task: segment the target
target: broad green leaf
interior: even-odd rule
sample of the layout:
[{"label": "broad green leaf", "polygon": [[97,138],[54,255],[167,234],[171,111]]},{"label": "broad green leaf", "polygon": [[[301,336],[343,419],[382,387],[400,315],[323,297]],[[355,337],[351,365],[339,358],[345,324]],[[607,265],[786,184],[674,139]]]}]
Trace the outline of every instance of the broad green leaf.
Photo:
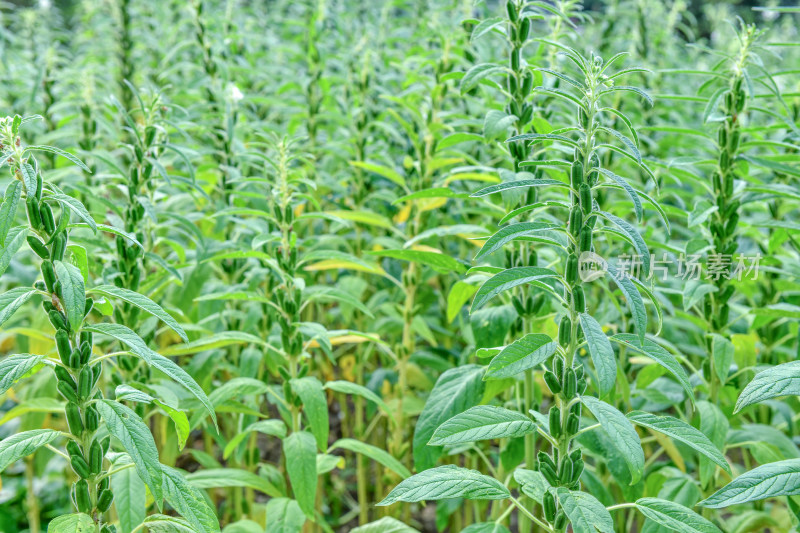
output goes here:
[{"label": "broad green leaf", "polygon": [[462,281],[458,281],[452,285],[447,300],[447,317],[448,323],[452,323],[463,307],[479,288]]},{"label": "broad green leaf", "polygon": [[587,493],[579,491],[571,491],[560,486],[555,491],[558,501],[568,518],[574,533],[614,533],[614,522],[603,504],[598,501],[595,497]]},{"label": "broad green leaf", "polygon": [[635,411],[628,414],[627,418],[636,424],[659,432],[687,445],[708,458],[730,474],[730,467],[722,453],[702,432],[679,419],[670,416],[653,414],[641,411]]},{"label": "broad green leaf", "polygon": [[526,370],[532,369],[545,362],[556,352],[557,344],[549,336],[538,333],[531,333],[515,341],[501,350],[499,354],[493,358],[488,367],[484,379],[500,379],[512,377]]},{"label": "broad green leaf", "polygon": [[286,498],[274,498],[269,500],[266,506],[266,531],[273,533],[300,533],[306,521],[306,517],[296,501]]},{"label": "broad green leaf", "polygon": [[423,471],[403,481],[394,488],[385,499],[376,505],[381,506],[386,506],[399,501],[406,502],[414,502],[426,500],[437,500],[453,498],[460,498],[478,500],[498,500],[510,497],[508,489],[500,482],[475,470],[463,468],[453,465],[447,465]]},{"label": "broad green leaf", "polygon": [[176,469],[162,464],[164,496],[169,505],[174,509],[190,524],[199,532],[215,533],[220,531],[219,521],[216,517],[215,510],[208,502],[202,493],[196,487],[189,483],[183,474]]},{"label": "broad green leaf", "polygon": [[711,508],[720,508],[773,497],[796,495],[800,494],[800,459],[789,459],[759,466],[741,475],[700,503],[700,505]]},{"label": "broad green leaf", "polygon": [[686,372],[674,356],[659,345],[649,339],[645,339],[644,343],[641,343],[637,335],[622,333],[609,337],[613,340],[629,348],[650,358],[669,372],[676,378],[690,400],[694,401],[694,395],[692,387]]},{"label": "broad green leaf", "polygon": [[386,250],[370,252],[370,254],[384,257],[388,257],[405,261],[414,262],[429,266],[437,272],[444,274],[451,272],[462,273],[466,271],[466,267],[457,260],[450,256],[442,253],[427,251],[398,249],[396,250]]},{"label": "broad green leaf", "polygon": [[314,519],[315,502],[318,480],[316,466],[316,443],[313,435],[305,431],[300,431],[291,434],[283,440],[284,455],[286,459],[286,467],[294,496],[306,516],[310,519]]},{"label": "broad green leaf", "polygon": [[24,163],[19,167],[22,178],[22,183],[24,183],[26,192],[26,196],[31,196],[35,195],[38,187],[37,183],[38,181],[36,171],[31,164]]},{"label": "broad green leaf", "polygon": [[545,493],[549,490],[550,486],[548,482],[540,472],[521,468],[517,468],[513,475],[515,480],[520,486],[522,493],[531,498],[538,503],[542,502]]},{"label": "broad green leaf", "polygon": [[501,293],[523,284],[545,280],[559,278],[558,274],[552,270],[538,267],[513,267],[505,270],[495,275],[483,283],[477,292],[471,308],[471,313],[483,307],[490,300]]},{"label": "broad green leaf", "polygon": [[486,241],[473,260],[477,261],[487,255],[491,254],[502,248],[507,243],[524,236],[545,231],[549,231],[561,227],[555,224],[534,222],[523,222],[506,226],[490,237]]},{"label": "broad green leaf", "polygon": [[712,355],[714,363],[714,370],[721,383],[724,384],[727,380],[734,357],[734,347],[730,340],[718,334],[712,334]]},{"label": "broad green leaf", "polygon": [[36,289],[28,287],[15,287],[0,295],[0,326],[4,323],[25,303],[37,292]]},{"label": "broad green leaf", "polygon": [[[122,468],[111,476],[110,485],[115,496],[114,504],[119,520],[119,528],[122,533],[129,533],[144,520],[146,513],[146,487],[134,468]],[[113,461],[112,468],[117,469],[128,464],[133,464],[130,456],[126,454],[121,454]],[[165,496],[169,502],[168,476],[166,474],[166,467],[162,466],[164,474],[164,488]]]},{"label": "broad green leaf", "polygon": [[90,293],[95,293],[112,298],[118,298],[137,307],[150,314],[158,318],[174,331],[182,338],[184,342],[188,342],[188,337],[183,329],[172,316],[167,313],[163,308],[145,296],[134,291],[112,285],[102,285],[93,288],[88,291]]},{"label": "broad green leaf", "polygon": [[375,446],[353,439],[346,438],[337,440],[332,446],[329,451],[337,449],[343,449],[364,455],[393,471],[403,478],[407,478],[412,475],[404,465],[390,454],[384,450]]},{"label": "broad green leaf", "polygon": [[272,497],[280,497],[285,495],[266,478],[255,473],[240,469],[228,467],[215,469],[214,468],[202,469],[184,476],[189,485],[197,489],[224,488],[233,487],[250,488],[261,492]]},{"label": "broad green leaf", "polygon": [[519,437],[536,431],[535,424],[526,415],[500,407],[485,405],[473,407],[447,420],[437,428],[428,444],[438,446],[459,444],[483,440]]},{"label": "broad green leaf", "polygon": [[216,416],[213,406],[204,392],[191,376],[175,363],[165,357],[150,349],[138,335],[128,328],[119,324],[100,323],[84,327],[84,330],[109,336],[116,339],[124,344],[136,355],[142,359],[149,365],[160,371],[184,387],[201,402],[216,425]]},{"label": "broad green leaf", "polygon": [[760,372],[750,381],[741,393],[737,401],[735,411],[738,412],[748,406],[774,398],[787,395],[795,396],[800,395],[800,361],[793,361],[781,364]]},{"label": "broad green leaf", "polygon": [[387,415],[391,417],[392,413],[389,407],[382,398],[381,398],[371,390],[361,385],[348,381],[340,380],[326,382],[323,388],[327,390],[332,390],[340,393],[360,396],[368,400],[373,402],[381,408]]},{"label": "broad green leaf", "polygon": [[80,271],[76,266],[60,261],[55,261],[55,270],[57,277],[61,284],[65,312],[70,326],[73,331],[78,331],[83,321],[86,301],[83,276]]},{"label": "broad green leaf", "polygon": [[394,518],[388,516],[371,523],[352,529],[350,533],[419,533],[419,531],[401,522]]},{"label": "broad green leaf", "polygon": [[477,365],[462,365],[442,373],[436,382],[427,400],[414,429],[413,446],[413,454],[415,466],[418,471],[424,470],[433,466],[442,452],[441,448],[428,446],[429,442],[435,431],[443,422],[464,411],[480,403],[483,394],[484,386],[483,378],[484,368]]},{"label": "broad green leaf", "polygon": [[681,533],[722,533],[718,527],[690,509],[678,503],[656,498],[642,498],[636,501],[636,507],[642,514],[654,522],[671,530]]},{"label": "broad green leaf", "polygon": [[603,430],[607,433],[614,445],[620,452],[626,464],[631,475],[631,485],[635,485],[642,477],[644,469],[645,457],[638,434],[630,421],[614,407],[609,404],[591,396],[582,396],[581,401],[592,413],[600,424]]},{"label": "broad green leaf", "polygon": [[50,443],[61,436],[60,432],[49,429],[35,429],[14,434],[0,441],[0,472],[2,472],[10,465],[18,460],[31,454],[41,447]]},{"label": "broad green leaf", "polygon": [[26,242],[28,231],[26,227],[15,227],[10,230],[7,236],[5,246],[0,247],[0,276],[6,271],[10,264],[13,257]]},{"label": "broad green leaf", "polygon": [[504,17],[493,17],[491,18],[485,19],[476,25],[472,31],[470,38],[470,42],[473,42],[505,22]]},{"label": "broad green leaf", "polygon": [[590,355],[598,377],[598,388],[601,396],[605,396],[615,387],[617,372],[616,356],[609,340],[599,323],[590,315],[586,313],[581,313],[579,318],[582,330],[587,343],[587,349]]},{"label": "broad green leaf", "polygon": [[311,431],[315,438],[320,451],[324,451],[328,448],[329,426],[329,418],[327,401],[322,384],[316,377],[309,376],[297,379],[292,379],[290,382],[292,389],[301,399],[303,406],[303,410],[308,420]]},{"label": "broad green leaf", "polygon": [[123,447],[133,461],[140,479],[148,486],[157,506],[161,509],[163,497],[162,472],[159,457],[158,449],[149,428],[135,412],[123,404],[110,400],[104,399],[96,401],[95,406],[102,417],[110,434],[120,441]]},{"label": "broad green leaf", "polygon": [[96,533],[96,526],[93,519],[89,515],[82,513],[75,513],[73,514],[63,515],[56,518],[49,523],[47,531],[49,533]]},{"label": "broad green leaf", "polygon": [[0,395],[6,392],[21,379],[34,373],[47,358],[45,355],[22,354],[14,354],[0,361]]},{"label": "broad green leaf", "polygon": [[160,514],[155,514],[147,517],[142,524],[150,533],[204,533],[203,530],[197,530],[187,521],[181,518]]}]

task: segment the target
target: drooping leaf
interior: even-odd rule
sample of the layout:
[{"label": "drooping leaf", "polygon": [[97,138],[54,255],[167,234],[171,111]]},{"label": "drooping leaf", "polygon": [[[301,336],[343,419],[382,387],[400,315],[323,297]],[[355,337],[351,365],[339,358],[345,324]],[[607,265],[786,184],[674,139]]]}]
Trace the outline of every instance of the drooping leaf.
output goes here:
[{"label": "drooping leaf", "polygon": [[25,354],[14,354],[0,361],[0,395],[6,392],[21,379],[32,373],[47,357],[43,355]]},{"label": "drooping leaf", "polygon": [[189,340],[184,330],[171,315],[170,315],[160,306],[142,294],[123,288],[112,285],[102,285],[93,288],[87,292],[92,293],[96,293],[108,297],[118,298],[137,307],[150,314],[158,318],[174,331],[186,342]]},{"label": "drooping leaf", "polygon": [[598,378],[598,386],[601,396],[605,396],[614,388],[617,374],[617,367],[615,354],[608,338],[595,318],[586,313],[581,313],[579,319],[587,344],[587,348],[595,368]]},{"label": "drooping leaf", "polygon": [[643,475],[645,459],[639,436],[630,421],[614,407],[609,404],[591,396],[582,396],[581,401],[592,413],[598,421],[603,429],[609,436],[614,445],[620,452],[629,470],[631,477],[631,485],[637,484]]},{"label": "drooping leaf", "polygon": [[[115,497],[114,504],[119,520],[119,528],[122,533],[129,533],[144,520],[146,513],[146,487],[134,468],[120,468],[133,462],[128,454],[120,454],[112,463],[113,469],[120,469],[111,476],[110,485]],[[164,480],[165,496],[169,503],[169,493],[166,474]]]},{"label": "drooping leaf", "polygon": [[200,491],[189,483],[181,472],[166,465],[162,465],[164,497],[171,507],[175,509],[178,513],[198,531],[215,533],[220,531],[219,522],[212,507]]},{"label": "drooping leaf", "polygon": [[674,376],[686,393],[690,400],[694,400],[694,395],[692,387],[686,372],[674,356],[662,347],[648,338],[642,343],[637,335],[622,333],[611,336],[611,339],[648,357],[664,368]]}]

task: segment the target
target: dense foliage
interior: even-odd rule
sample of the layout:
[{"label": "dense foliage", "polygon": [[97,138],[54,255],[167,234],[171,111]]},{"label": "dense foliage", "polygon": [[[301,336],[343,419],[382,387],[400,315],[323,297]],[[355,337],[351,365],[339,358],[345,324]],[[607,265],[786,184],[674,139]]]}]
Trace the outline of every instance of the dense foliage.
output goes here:
[{"label": "dense foliage", "polygon": [[765,6],[738,10],[723,2],[612,0],[581,5],[577,0],[385,0],[157,1],[110,0],[0,7],[2,196],[0,214],[0,533],[298,532],[645,533],[787,532],[800,530],[800,299],[800,188],[800,56],[796,43],[800,8]]}]

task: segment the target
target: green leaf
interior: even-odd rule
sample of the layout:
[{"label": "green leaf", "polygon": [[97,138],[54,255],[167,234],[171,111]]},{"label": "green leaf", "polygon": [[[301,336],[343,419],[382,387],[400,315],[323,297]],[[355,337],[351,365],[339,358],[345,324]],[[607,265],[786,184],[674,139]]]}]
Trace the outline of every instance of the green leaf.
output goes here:
[{"label": "green leaf", "polygon": [[44,355],[22,354],[14,354],[0,361],[0,396],[6,392],[21,379],[34,373],[37,368],[48,358]]},{"label": "green leaf", "polygon": [[398,501],[407,502],[414,502],[426,500],[437,500],[453,498],[460,498],[476,500],[498,500],[510,497],[508,489],[500,482],[475,470],[458,467],[454,465],[447,465],[423,471],[403,481],[394,488],[385,499],[376,505],[381,506],[387,506]]},{"label": "green leaf", "polygon": [[458,144],[465,142],[475,141],[482,142],[484,140],[482,136],[474,133],[459,132],[453,133],[445,137],[438,142],[436,146],[436,150],[437,152]]},{"label": "green leaf", "polygon": [[0,295],[0,326],[4,323],[25,303],[37,292],[36,289],[28,287],[15,287]]},{"label": "green leaf", "polygon": [[142,359],[150,366],[160,371],[184,387],[201,402],[216,425],[216,416],[213,406],[204,392],[192,377],[174,362],[149,348],[146,344],[138,335],[128,328],[118,324],[101,323],[84,327],[83,330],[110,336],[125,344],[133,353]]},{"label": "green leaf", "polygon": [[462,281],[458,281],[452,285],[447,300],[447,317],[448,323],[452,323],[461,310],[464,305],[474,294],[478,289],[478,288],[468,283]]},{"label": "green leaf", "polygon": [[507,527],[499,523],[491,522],[483,522],[472,524],[461,530],[461,533],[510,533]]},{"label": "green leaf", "polygon": [[25,163],[20,166],[20,172],[22,176],[22,182],[25,184],[26,196],[32,196],[36,193],[38,186],[37,174],[32,165]]},{"label": "green leaf", "polygon": [[476,255],[474,259],[476,262],[483,257],[491,254],[502,248],[506,243],[511,242],[520,237],[526,236],[535,233],[552,230],[561,226],[555,224],[532,222],[523,222],[509,225],[503,228],[487,239],[481,249]]},{"label": "green leaf", "polygon": [[428,444],[439,446],[460,444],[482,440],[519,437],[536,431],[536,426],[525,414],[500,407],[485,405],[473,407],[447,420],[437,428]]},{"label": "green leaf", "polygon": [[641,343],[637,335],[622,333],[611,336],[611,339],[650,358],[669,372],[676,378],[686,393],[690,400],[694,401],[694,395],[692,387],[686,372],[673,355],[656,343],[648,339]]},{"label": "green leaf", "polygon": [[49,200],[51,199],[57,201],[62,207],[62,209],[68,209],[72,211],[91,228],[94,233],[97,233],[98,226],[91,215],[83,204],[75,198],[64,194],[51,194],[45,197]]},{"label": "green leaf", "polygon": [[485,281],[477,292],[471,308],[471,313],[483,307],[490,300],[501,293],[523,284],[544,280],[559,278],[558,274],[552,270],[538,267],[515,267],[504,270]]},{"label": "green leaf", "polygon": [[472,31],[470,38],[470,43],[475,41],[495,28],[503,24],[506,20],[502,17],[492,17],[481,21],[481,22],[476,25]]},{"label": "green leaf", "polygon": [[792,361],[787,363],[783,363],[758,373],[744,389],[737,400],[735,411],[738,412],[748,406],[777,397],[790,395],[795,396],[800,395],[800,361]]},{"label": "green leaf", "polygon": [[155,514],[147,517],[142,524],[150,533],[204,533],[203,530],[198,530],[191,526],[187,520],[176,517],[159,514]]},{"label": "green leaf", "polygon": [[269,500],[266,506],[266,531],[272,533],[300,533],[306,521],[306,517],[300,507],[297,501],[286,498],[274,498]]},{"label": "green leaf", "polygon": [[641,411],[635,411],[628,414],[627,418],[636,424],[653,430],[668,436],[673,439],[683,443],[705,456],[718,465],[731,475],[730,467],[724,456],[714,444],[702,432],[683,421],[670,416],[652,414]]},{"label": "green leaf", "polygon": [[392,455],[380,448],[354,439],[345,438],[337,441],[332,445],[329,451],[336,449],[343,449],[364,455],[398,474],[402,478],[407,478],[412,475],[408,470],[399,460],[395,459]]},{"label": "green leaf", "polygon": [[379,164],[361,161],[350,161],[350,165],[374,173],[391,181],[400,187],[404,187],[406,183],[405,178],[399,173],[393,169]]},{"label": "green leaf", "polygon": [[427,446],[435,431],[443,422],[464,411],[480,403],[483,394],[484,386],[483,378],[484,368],[477,365],[463,365],[449,370],[442,373],[436,382],[419,417],[414,431],[413,444],[413,454],[415,466],[418,471],[424,470],[433,466],[441,453],[441,448]]},{"label": "green leaf", "polygon": [[42,145],[26,146],[25,148],[25,152],[34,151],[40,151],[54,154],[65,158],[86,172],[91,173],[91,170],[79,159],[75,156],[59,148],[51,146]]},{"label": "green leaf", "polygon": [[321,383],[316,377],[308,376],[297,379],[292,379],[290,382],[292,389],[301,399],[303,407],[303,411],[308,419],[311,431],[316,439],[317,445],[320,451],[324,451],[328,448],[329,426],[329,420],[327,400]]},{"label": "green leaf", "polygon": [[7,238],[9,231],[14,224],[16,214],[22,190],[22,185],[20,181],[15,180],[10,183],[6,189],[2,204],[0,207],[0,246],[5,247]]},{"label": "green leaf", "polygon": [[590,315],[586,313],[580,313],[580,322],[587,344],[587,349],[590,355],[598,377],[598,388],[601,396],[604,396],[614,389],[617,373],[617,367],[615,354],[608,338],[597,321]]},{"label": "green leaf", "polygon": [[363,386],[349,381],[341,380],[325,382],[324,389],[334,391],[345,394],[357,395],[362,397],[377,404],[388,416],[392,416],[392,413],[388,405],[379,396],[369,389]]},{"label": "green leaf", "polygon": [[408,526],[394,518],[388,516],[371,523],[352,529],[349,533],[419,533],[419,531],[409,526]]},{"label": "green leaf", "polygon": [[676,502],[655,498],[642,498],[636,501],[636,507],[642,514],[654,522],[673,531],[681,533],[722,533],[718,527],[690,509]]},{"label": "green leaf", "polygon": [[699,504],[705,507],[714,508],[720,508],[773,497],[796,495],[800,494],[800,459],[789,459],[759,466],[743,474]]},{"label": "green leaf", "polygon": [[158,449],[148,427],[136,413],[125,405],[112,400],[102,399],[95,403],[97,410],[104,420],[109,433],[119,440],[131,458],[142,481],[149,487],[157,506],[161,509],[163,497],[162,470],[159,461]]},{"label": "green leaf", "polygon": [[612,405],[590,396],[582,396],[581,401],[592,413],[600,424],[603,430],[607,433],[614,445],[620,452],[626,464],[631,475],[631,485],[635,485],[642,478],[645,459],[638,434],[630,421]]},{"label": "green leaf", "polygon": [[254,489],[272,497],[280,497],[285,495],[266,478],[249,471],[235,468],[228,467],[226,468],[205,468],[189,474],[185,476],[186,481],[193,487],[197,489],[226,488],[234,487]]},{"label": "green leaf", "polygon": [[616,225],[633,243],[639,257],[643,273],[649,277],[651,263],[649,251],[646,244],[640,234],[631,224],[615,215],[605,212],[600,212],[600,215]]},{"label": "green leaf", "polygon": [[521,492],[531,498],[538,503],[542,502],[545,493],[549,490],[550,486],[548,482],[540,472],[521,468],[517,468],[513,475],[515,480],[520,486]]},{"label": "green leaf", "polygon": [[78,331],[83,323],[86,300],[83,277],[80,271],[76,266],[60,261],[55,261],[55,271],[58,279],[61,283],[62,289],[63,301],[65,308],[64,310],[68,320],[70,327],[73,331]]},{"label": "green leaf", "polygon": [[524,179],[522,180],[513,180],[489,186],[481,189],[471,194],[470,197],[481,197],[512,189],[534,187],[553,186],[565,188],[569,188],[569,185],[561,181],[550,179]]},{"label": "green leaf", "polygon": [[26,242],[28,231],[26,227],[17,227],[11,229],[7,237],[6,242],[4,247],[0,247],[0,275],[2,275],[7,269],[10,264],[13,257]]},{"label": "green leaf", "polygon": [[90,293],[96,293],[108,297],[118,298],[156,317],[162,321],[182,338],[184,342],[188,342],[188,337],[183,329],[172,316],[167,313],[163,308],[142,294],[123,288],[112,285],[102,285],[93,288],[88,291]]},{"label": "green leaf", "polygon": [[82,513],[75,513],[73,514],[63,515],[56,518],[49,523],[47,533],[96,533],[96,527],[94,521],[89,515]]},{"label": "green leaf", "polygon": [[638,193],[630,186],[626,180],[607,169],[601,168],[598,170],[605,176],[609,178],[625,190],[634,206],[636,217],[640,222],[642,219],[643,208]]},{"label": "green leaf", "polygon": [[560,486],[555,491],[558,501],[568,518],[574,533],[614,533],[614,522],[603,504],[598,501],[595,497],[587,493],[579,491],[571,491]]},{"label": "green leaf", "polygon": [[281,439],[285,438],[287,434],[287,429],[285,423],[280,420],[271,419],[269,420],[264,420],[252,423],[242,431],[238,432],[227,444],[224,449],[223,458],[228,459],[233,452],[235,448],[239,446],[251,433],[256,432],[267,435],[275,436]]},{"label": "green leaf", "polygon": [[712,356],[714,364],[714,370],[720,382],[724,385],[727,380],[734,356],[734,347],[731,341],[724,337],[718,334],[712,334]]},{"label": "green leaf", "polygon": [[489,365],[484,379],[500,379],[512,377],[526,370],[534,368],[548,360],[556,352],[557,344],[549,336],[538,333],[530,333],[508,345],[497,355],[492,360]]},{"label": "green leaf", "polygon": [[[124,468],[112,474],[110,482],[111,488],[115,497],[114,504],[119,520],[119,528],[122,533],[129,533],[145,519],[146,513],[146,486],[133,468]],[[128,464],[133,464],[130,456],[126,454],[120,454],[113,462],[113,470]],[[164,480],[165,498],[169,496],[167,477],[165,474]],[[162,471],[167,468],[162,465]]]},{"label": "green leaf", "polygon": [[41,447],[53,441],[61,435],[58,431],[47,429],[35,429],[14,434],[0,441],[0,472],[2,472],[10,465],[18,460],[31,454]]},{"label": "green leaf", "polygon": [[386,257],[423,264],[431,267],[437,272],[444,274],[451,272],[462,273],[466,271],[466,267],[457,260],[450,256],[442,253],[427,251],[398,249],[396,250],[386,250],[370,252],[371,255]]},{"label": "green leaf", "polygon": [[461,80],[460,87],[460,93],[463,95],[470,91],[480,83],[480,81],[487,77],[497,73],[504,72],[505,68],[499,65],[492,63],[484,63],[475,65],[469,69]]},{"label": "green leaf", "polygon": [[315,502],[318,480],[316,466],[316,446],[314,436],[306,431],[300,431],[291,434],[283,440],[284,453],[286,460],[286,467],[294,496],[306,516],[310,519],[314,519]]},{"label": "green leaf", "polygon": [[[190,484],[179,470],[162,464],[164,496],[169,505],[174,509],[190,524],[199,532],[206,532],[215,533],[221,531],[214,509],[199,490]],[[115,496],[119,499],[119,495],[115,492]]]}]

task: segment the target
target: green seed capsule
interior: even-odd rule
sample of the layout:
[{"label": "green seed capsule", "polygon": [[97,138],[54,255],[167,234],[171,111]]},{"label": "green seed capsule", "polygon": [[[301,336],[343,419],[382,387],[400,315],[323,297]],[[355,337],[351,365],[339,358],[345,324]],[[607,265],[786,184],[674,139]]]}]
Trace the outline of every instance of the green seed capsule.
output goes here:
[{"label": "green seed capsule", "polygon": [[54,261],[59,261],[63,260],[67,245],[67,238],[66,233],[62,232],[57,234],[54,240],[52,247],[51,259]]},{"label": "green seed capsule", "polygon": [[522,95],[525,96],[529,95],[531,91],[533,82],[533,77],[529,71],[525,76],[523,80],[522,87]]},{"label": "green seed capsule", "polygon": [[578,256],[573,253],[569,257],[567,263],[565,275],[566,280],[569,285],[574,285],[578,280],[578,275],[579,261]]},{"label": "green seed capsule", "polygon": [[511,53],[511,67],[513,71],[517,72],[520,68],[520,49],[514,48]]},{"label": "green seed capsule", "polygon": [[89,459],[90,457],[89,464],[90,470],[92,474],[99,474],[102,470],[103,458],[102,447],[98,440],[94,440],[90,446]]},{"label": "green seed capsule", "polygon": [[51,293],[56,292],[54,287],[57,280],[54,269],[53,263],[48,260],[44,260],[41,265],[41,270],[43,277],[47,290]]},{"label": "green seed capsule", "polygon": [[59,355],[62,363],[68,364],[69,360],[72,350],[69,339],[69,335],[65,329],[58,329],[55,335],[56,344]]},{"label": "green seed capsule", "polygon": [[549,416],[550,434],[553,438],[557,439],[561,436],[562,432],[561,421],[561,414],[560,410],[556,405],[550,408]]},{"label": "green seed capsule", "polygon": [[508,0],[506,4],[506,8],[509,20],[512,22],[516,22],[518,19],[518,15],[516,6],[513,0]]},{"label": "green seed capsule", "polygon": [[574,206],[570,213],[570,220],[569,224],[570,230],[573,236],[578,236],[583,226],[583,213],[580,207]]},{"label": "green seed capsule", "polygon": [[579,242],[580,251],[583,252],[591,251],[592,247],[593,236],[593,232],[592,228],[588,226],[584,226],[581,231]]},{"label": "green seed capsule", "polygon": [[113,501],[113,495],[110,490],[106,489],[101,492],[98,498],[97,503],[97,510],[102,513],[106,512],[110,507]]},{"label": "green seed capsule", "polygon": [[554,468],[548,464],[544,463],[540,463],[539,468],[540,473],[544,476],[547,482],[552,486],[559,486],[559,481]]},{"label": "green seed capsule", "polygon": [[578,432],[579,428],[579,424],[580,422],[578,417],[571,413],[568,416],[566,424],[566,431],[567,435],[574,435]]},{"label": "green seed capsule", "polygon": [[71,456],[70,463],[73,469],[78,476],[84,479],[88,479],[91,475],[89,467],[87,463],[83,457],[77,456]]},{"label": "green seed capsule", "polygon": [[86,298],[85,303],[84,312],[84,316],[86,316],[90,313],[93,308],[94,300],[91,298]]},{"label": "green seed capsule", "polygon": [[36,237],[32,235],[28,235],[26,238],[30,248],[42,259],[49,259],[50,254],[44,243]]},{"label": "green seed capsule", "polygon": [[559,393],[562,389],[558,379],[555,374],[548,370],[545,372],[544,377],[545,382],[550,390],[554,395]]},{"label": "green seed capsule", "polygon": [[584,183],[579,186],[579,192],[580,204],[584,214],[588,214],[592,211],[593,205],[592,191],[588,184]]},{"label": "green seed capsule", "polygon": [[67,326],[63,314],[55,309],[53,309],[48,312],[48,317],[51,323],[56,330],[66,330]]},{"label": "green seed capsule", "polygon": [[546,520],[551,523],[555,520],[556,512],[557,510],[554,496],[549,491],[544,493],[543,500],[543,505],[544,515]]},{"label": "green seed capsule", "polygon": [[561,531],[566,527],[567,523],[567,516],[563,511],[559,511],[559,512],[554,523],[556,530]]},{"label": "green seed capsule", "polygon": [[569,456],[570,460],[574,463],[582,459],[582,450],[581,448],[577,448],[571,452]]},{"label": "green seed capsule", "polygon": [[67,401],[75,403],[80,403],[75,389],[68,383],[64,381],[59,381],[57,384],[57,389]]},{"label": "green seed capsule", "polygon": [[727,130],[724,126],[719,128],[718,135],[718,143],[720,147],[726,147],[728,143],[728,135]]},{"label": "green seed capsule", "polygon": [[576,395],[577,389],[577,379],[574,371],[572,368],[568,368],[565,372],[564,387],[564,394],[567,399],[572,399]]},{"label": "green seed capsule", "polygon": [[568,458],[570,457],[566,457],[561,461],[559,469],[558,474],[559,479],[562,484],[569,484],[572,478],[573,468],[572,461]]},{"label": "green seed capsule", "polygon": [[70,456],[74,456],[83,457],[82,451],[78,443],[73,440],[69,440],[66,445],[66,449]]},{"label": "green seed capsule", "polygon": [[520,25],[519,38],[520,42],[524,43],[528,39],[530,32],[531,25],[530,20],[527,16],[521,21]]},{"label": "green seed capsule", "polygon": [[111,440],[110,436],[106,436],[101,442],[104,457],[107,454],[110,447],[110,444]]},{"label": "green seed capsule", "polygon": [[71,402],[67,404],[65,411],[68,425],[71,434],[78,436],[82,433],[84,429],[79,408],[76,403]]},{"label": "green seed capsule", "polygon": [[90,346],[93,342],[93,337],[92,332],[83,330],[85,331],[81,331],[80,336],[80,342],[82,346],[85,343],[89,344]]},{"label": "green seed capsule", "polygon": [[92,509],[91,500],[89,492],[88,482],[84,479],[80,479],[74,486],[75,503],[78,510],[79,511],[86,514],[90,513]]},{"label": "green seed capsule", "polygon": [[573,461],[572,466],[572,475],[570,481],[571,483],[575,483],[579,481],[585,466],[584,462],[581,460],[576,460],[578,461]]},{"label": "green seed capsule", "polygon": [[55,374],[58,380],[70,383],[74,386],[75,384],[74,380],[72,376],[67,369],[59,365],[55,365],[54,370]]},{"label": "green seed capsule", "polygon": [[99,415],[96,409],[93,405],[89,405],[85,410],[86,429],[91,432],[93,432],[97,430],[99,426]]},{"label": "green seed capsule", "polygon": [[[574,417],[580,418],[581,414],[581,410],[582,410],[580,401],[575,403],[570,408],[570,414],[576,416]],[[576,370],[576,376],[578,373],[576,368]],[[582,373],[582,366],[581,368],[581,375]]]},{"label": "green seed capsule", "polygon": [[33,229],[37,230],[41,229],[42,225],[42,221],[37,199],[33,196],[29,196],[26,201],[26,209],[30,225]]},{"label": "green seed capsule", "polygon": [[571,166],[571,184],[573,189],[579,189],[583,181],[584,175],[583,164],[578,160],[574,160]]},{"label": "green seed capsule", "polygon": [[88,366],[84,366],[81,371],[79,375],[78,384],[78,394],[81,399],[89,399],[91,395],[91,390],[93,378],[91,370]]},{"label": "green seed capsule", "polygon": [[720,169],[724,171],[728,169],[730,165],[730,156],[726,148],[720,152],[719,159],[719,165]]},{"label": "green seed capsule", "polygon": [[571,321],[568,316],[564,316],[561,320],[559,325],[558,336],[559,343],[562,347],[566,347],[569,345],[571,338]]},{"label": "green seed capsule", "polygon": [[102,491],[108,489],[110,485],[110,479],[109,477],[105,477],[98,483],[97,487],[99,491]]},{"label": "green seed capsule", "polygon": [[37,201],[41,202],[42,195],[43,189],[43,179],[41,175],[41,173],[37,173],[36,178],[37,182],[36,185],[36,189],[35,196]]},{"label": "green seed capsule", "polygon": [[55,230],[55,222],[52,210],[47,203],[42,203],[40,206],[40,214],[42,221],[43,226],[48,235],[52,235]]},{"label": "green seed capsule", "polygon": [[587,383],[585,379],[586,378],[579,378],[577,381],[577,394],[581,394],[580,395],[584,394],[587,388]]},{"label": "green seed capsule", "polygon": [[553,373],[555,374],[559,381],[563,379],[563,375],[565,363],[563,359],[560,356],[556,355],[553,360]]},{"label": "green seed capsule", "polygon": [[581,285],[578,285],[573,288],[572,297],[573,305],[576,311],[580,313],[584,313],[586,308],[585,301],[585,293]]},{"label": "green seed capsule", "polygon": [[541,466],[545,464],[550,466],[554,470],[556,469],[556,465],[552,458],[548,454],[544,452],[538,452],[537,457],[538,461]]}]

